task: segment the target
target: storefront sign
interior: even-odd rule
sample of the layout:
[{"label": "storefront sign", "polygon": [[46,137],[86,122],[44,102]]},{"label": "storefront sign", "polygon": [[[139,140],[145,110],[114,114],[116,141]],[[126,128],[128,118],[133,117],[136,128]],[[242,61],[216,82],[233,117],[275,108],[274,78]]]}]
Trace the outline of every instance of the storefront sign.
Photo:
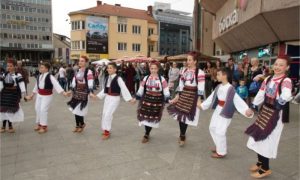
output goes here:
[{"label": "storefront sign", "polygon": [[238,13],[236,9],[233,12],[226,17],[224,18],[222,17],[220,22],[219,25],[219,32],[222,33],[228,29],[232,26],[238,23]]},{"label": "storefront sign", "polygon": [[108,52],[108,18],[99,17],[93,16],[88,16],[86,19],[87,24],[86,43],[86,51],[87,53],[91,53],[102,54],[102,53],[107,54]]}]

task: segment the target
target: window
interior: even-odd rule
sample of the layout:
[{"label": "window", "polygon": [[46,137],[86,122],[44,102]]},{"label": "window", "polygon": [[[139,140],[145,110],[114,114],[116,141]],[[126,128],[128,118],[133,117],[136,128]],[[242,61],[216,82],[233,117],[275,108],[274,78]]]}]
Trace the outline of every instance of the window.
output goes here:
[{"label": "window", "polygon": [[149,45],[149,52],[154,52],[154,45]]},{"label": "window", "polygon": [[118,50],[121,51],[127,51],[127,43],[125,43],[119,42],[118,45]]},{"label": "window", "polygon": [[82,21],[82,25],[81,29],[85,29],[85,21]]},{"label": "window", "polygon": [[148,36],[150,36],[150,35],[154,34],[154,29],[153,28],[149,28],[148,31]]},{"label": "window", "polygon": [[139,52],[141,47],[141,46],[142,45],[138,44],[133,43],[132,46],[132,51],[134,51]]},{"label": "window", "polygon": [[127,24],[118,24],[118,32],[121,32],[126,33],[127,31]]},{"label": "window", "polygon": [[[72,21],[71,24],[71,28],[72,30],[76,30],[85,29],[85,21]],[[47,20],[48,22],[48,19]]]},{"label": "window", "polygon": [[139,26],[133,25],[132,28],[132,33],[135,34],[140,34],[141,32],[141,26]]},{"label": "window", "polygon": [[85,49],[85,41],[81,41],[81,49]]}]

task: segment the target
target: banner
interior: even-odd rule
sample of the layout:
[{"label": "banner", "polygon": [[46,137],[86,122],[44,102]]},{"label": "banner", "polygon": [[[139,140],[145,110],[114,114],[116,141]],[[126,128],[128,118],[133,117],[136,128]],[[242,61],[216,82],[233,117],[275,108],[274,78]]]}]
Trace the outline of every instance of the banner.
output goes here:
[{"label": "banner", "polygon": [[93,16],[88,16],[86,19],[87,28],[86,39],[86,51],[87,53],[104,54],[108,54],[108,18],[99,17]]}]

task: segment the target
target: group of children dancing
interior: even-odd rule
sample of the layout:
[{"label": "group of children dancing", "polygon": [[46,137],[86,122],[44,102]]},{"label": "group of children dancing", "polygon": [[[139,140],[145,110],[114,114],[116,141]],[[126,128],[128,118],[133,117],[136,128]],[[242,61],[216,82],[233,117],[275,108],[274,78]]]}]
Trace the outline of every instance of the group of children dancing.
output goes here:
[{"label": "group of children dancing", "polygon": [[217,79],[220,83],[210,95],[204,101],[205,73],[197,67],[198,52],[190,52],[187,57],[187,67],[181,71],[176,96],[171,100],[167,81],[158,74],[160,64],[156,61],[150,62],[150,75],[146,76],[141,82],[135,97],[132,97],[121,77],[116,74],[117,68],[116,63],[109,63],[107,69],[108,73],[103,90],[95,95],[93,91],[93,76],[91,70],[87,69],[88,57],[82,56],[79,60],[79,69],[75,74],[71,85],[72,91],[65,92],[54,77],[49,72],[50,66],[47,62],[40,65],[40,74],[31,95],[25,96],[25,90],[24,81],[21,75],[15,72],[15,62],[10,59],[7,63],[7,73],[0,76],[0,82],[1,100],[0,113],[3,124],[1,131],[5,133],[8,122],[8,132],[14,132],[12,122],[19,122],[24,120],[24,114],[20,106],[20,101],[23,96],[27,100],[32,100],[36,96],[35,106],[36,114],[36,126],[34,130],[41,134],[46,133],[48,129],[48,112],[53,96],[53,89],[67,97],[72,95],[71,99],[67,104],[70,110],[75,116],[75,126],[74,133],[81,133],[86,126],[84,118],[88,111],[88,102],[90,98],[97,99],[104,99],[104,103],[102,115],[102,139],[106,140],[110,138],[114,113],[119,105],[121,95],[126,102],[135,103],[136,99],[140,100],[138,104],[137,113],[138,124],[145,127],[145,133],[142,138],[142,143],[149,143],[151,128],[158,128],[166,103],[170,104],[167,108],[168,113],[179,123],[180,134],[178,140],[179,146],[185,146],[187,126],[197,126],[202,110],[213,109],[209,130],[215,146],[212,150],[211,158],[224,158],[228,154],[227,147],[226,133],[236,110],[245,117],[250,118],[254,116],[253,110],[262,105],[255,121],[245,132],[249,137],[247,147],[257,153],[257,162],[250,169],[252,178],[262,178],[270,175],[269,158],[276,158],[279,141],[284,124],[282,123],[288,122],[288,103],[292,98],[292,81],[285,75],[289,68],[289,56],[278,56],[273,66],[274,74],[265,79],[250,108],[240,96],[237,91],[229,82],[230,70],[224,68],[217,71]]}]

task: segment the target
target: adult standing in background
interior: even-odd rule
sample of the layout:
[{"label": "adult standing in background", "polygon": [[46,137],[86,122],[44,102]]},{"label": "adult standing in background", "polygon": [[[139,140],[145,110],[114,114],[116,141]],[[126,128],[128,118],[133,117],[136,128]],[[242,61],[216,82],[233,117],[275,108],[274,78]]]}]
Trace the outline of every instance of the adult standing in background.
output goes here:
[{"label": "adult standing in background", "polygon": [[70,90],[72,90],[70,88],[72,81],[72,80],[74,76],[74,71],[72,67],[70,66],[72,65],[68,65],[67,69],[66,70],[67,85],[67,89]]},{"label": "adult standing in background", "polygon": [[249,90],[248,103],[249,105],[251,100],[251,99],[255,97],[255,96],[259,90],[261,81],[263,79],[261,79],[263,75],[262,69],[259,66],[259,60],[256,58],[251,58],[251,66],[248,70],[246,78],[247,80],[247,86]]},{"label": "adult standing in background", "polygon": [[211,62],[207,61],[206,63],[206,67],[204,68],[205,76],[205,94],[207,98],[211,93],[212,89],[212,80],[213,68]]},{"label": "adult standing in background", "polygon": [[214,90],[219,83],[220,85],[220,83],[217,79],[217,75],[218,69],[219,71],[222,67],[222,63],[220,59],[217,59],[215,65],[216,65],[214,69],[213,68],[212,79],[212,89]]},{"label": "adult standing in background", "polygon": [[170,90],[171,94],[171,97],[174,97],[176,89],[178,85],[179,81],[180,70],[177,67],[177,63],[175,62],[172,63],[172,68],[170,68],[168,75],[169,79],[168,86]]},{"label": "adult standing in background", "polygon": [[126,85],[130,93],[130,94],[134,94],[135,93],[134,82],[134,78],[136,74],[136,72],[132,64],[133,63],[129,63],[129,65],[126,69],[125,71],[126,75],[125,81],[126,79]]},{"label": "adult standing in background", "polygon": [[58,72],[59,73],[58,80],[62,88],[66,91],[66,73],[65,66],[61,65],[61,66]]},{"label": "adult standing in background", "polygon": [[21,74],[24,80],[25,87],[26,91],[26,96],[27,94],[27,84],[29,84],[29,74],[27,69],[23,67],[22,61],[17,61],[17,65],[16,72]]}]

